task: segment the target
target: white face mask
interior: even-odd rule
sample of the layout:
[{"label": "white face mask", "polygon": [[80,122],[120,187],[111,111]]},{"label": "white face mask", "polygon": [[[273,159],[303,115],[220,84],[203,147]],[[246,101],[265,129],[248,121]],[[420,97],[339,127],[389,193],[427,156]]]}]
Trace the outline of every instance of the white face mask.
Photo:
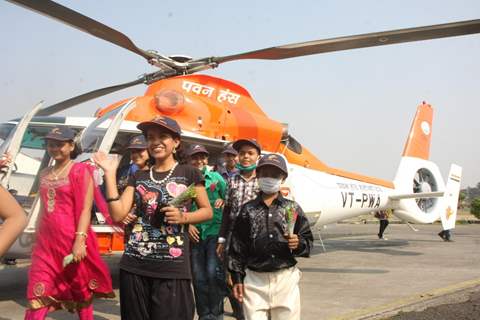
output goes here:
[{"label": "white face mask", "polygon": [[283,179],[279,178],[263,177],[259,177],[258,180],[259,187],[261,191],[267,194],[272,194],[278,192],[280,189],[281,184]]}]

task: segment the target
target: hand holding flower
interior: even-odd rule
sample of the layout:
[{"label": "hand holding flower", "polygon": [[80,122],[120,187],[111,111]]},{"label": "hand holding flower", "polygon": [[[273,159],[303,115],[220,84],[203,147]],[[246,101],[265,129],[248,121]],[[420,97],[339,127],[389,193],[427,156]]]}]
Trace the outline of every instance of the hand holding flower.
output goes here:
[{"label": "hand holding flower", "polygon": [[87,254],[86,249],[85,238],[80,236],[81,237],[77,236],[72,249],[73,259],[74,262],[79,262],[85,258]]},{"label": "hand holding flower", "polygon": [[299,240],[298,235],[294,234],[286,234],[284,235],[288,242],[288,246],[290,250],[294,250],[298,248],[299,244]]},{"label": "hand holding flower", "polygon": [[185,214],[178,208],[171,205],[162,208],[162,209],[159,210],[164,213],[166,221],[170,224],[187,224],[188,220]]}]

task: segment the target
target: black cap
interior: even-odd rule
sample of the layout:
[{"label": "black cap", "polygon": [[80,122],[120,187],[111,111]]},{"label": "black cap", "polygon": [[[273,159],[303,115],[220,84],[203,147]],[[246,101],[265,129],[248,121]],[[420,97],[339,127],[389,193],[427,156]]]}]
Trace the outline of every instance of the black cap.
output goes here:
[{"label": "black cap", "polygon": [[257,150],[260,155],[261,151],[261,147],[258,142],[254,139],[239,139],[233,143],[232,147],[238,152],[243,145],[250,145],[257,149]]},{"label": "black cap", "polygon": [[73,141],[76,135],[76,132],[71,129],[67,127],[55,127],[43,138],[46,139],[61,141]]},{"label": "black cap", "polygon": [[125,148],[130,149],[147,149],[147,143],[144,135],[136,135],[131,138],[127,147]]},{"label": "black cap", "polygon": [[168,131],[175,135],[180,136],[181,134],[181,129],[177,122],[175,120],[168,117],[158,116],[156,116],[156,117],[149,121],[142,122],[137,125],[137,128],[142,131],[143,134],[145,135],[148,128],[153,127],[160,127],[167,130]]},{"label": "black cap", "polygon": [[287,176],[288,176],[288,172],[286,162],[283,157],[277,154],[267,154],[269,155],[264,155],[259,161],[257,165],[257,169],[260,169],[261,167],[268,166],[274,166],[281,170]]},{"label": "black cap", "polygon": [[238,154],[237,150],[234,149],[231,144],[230,144],[226,146],[222,152],[224,154],[231,154],[237,156]]},{"label": "black cap", "polygon": [[192,156],[195,154],[202,153],[207,155],[208,157],[209,153],[206,148],[202,145],[192,145],[189,149],[187,153],[187,156],[191,157]]}]

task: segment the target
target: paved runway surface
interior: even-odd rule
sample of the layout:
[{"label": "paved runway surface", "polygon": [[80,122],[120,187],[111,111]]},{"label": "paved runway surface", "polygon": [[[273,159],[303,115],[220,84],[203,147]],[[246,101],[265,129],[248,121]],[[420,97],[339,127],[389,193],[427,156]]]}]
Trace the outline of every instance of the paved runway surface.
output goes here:
[{"label": "paved runway surface", "polygon": [[[431,305],[462,302],[469,299],[467,293],[480,285],[480,225],[458,225],[453,235],[456,241],[449,243],[443,242],[437,235],[441,225],[415,225],[420,230],[416,233],[405,225],[395,224],[388,227],[386,234],[389,240],[385,241],[376,239],[378,225],[374,224],[360,225],[346,224],[328,225],[321,233],[326,250],[324,254],[320,241],[316,241],[312,257],[308,259],[301,259],[299,265],[303,274],[301,283],[302,299],[302,320],[339,319],[379,319],[391,317],[398,311],[408,311],[422,309]],[[0,266],[0,320],[15,319],[23,319],[25,303],[24,295],[28,265],[28,261],[21,261],[17,267]],[[120,319],[118,298],[113,300],[100,300],[95,302],[95,319]],[[117,278],[118,274],[118,257],[106,257],[111,268],[115,287],[118,288]],[[65,312],[50,313],[49,319],[63,320],[77,318]],[[417,316],[408,318],[408,313],[397,319],[422,319]],[[479,301],[474,295],[472,301]],[[465,297],[459,300],[459,296]]]}]

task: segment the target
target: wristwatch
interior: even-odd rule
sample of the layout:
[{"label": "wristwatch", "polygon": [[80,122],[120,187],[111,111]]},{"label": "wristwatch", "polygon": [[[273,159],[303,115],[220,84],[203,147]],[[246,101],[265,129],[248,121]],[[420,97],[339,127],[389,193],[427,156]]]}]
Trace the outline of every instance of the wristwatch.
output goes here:
[{"label": "wristwatch", "polygon": [[226,239],[222,237],[219,237],[217,241],[217,243],[222,244],[226,242]]}]

